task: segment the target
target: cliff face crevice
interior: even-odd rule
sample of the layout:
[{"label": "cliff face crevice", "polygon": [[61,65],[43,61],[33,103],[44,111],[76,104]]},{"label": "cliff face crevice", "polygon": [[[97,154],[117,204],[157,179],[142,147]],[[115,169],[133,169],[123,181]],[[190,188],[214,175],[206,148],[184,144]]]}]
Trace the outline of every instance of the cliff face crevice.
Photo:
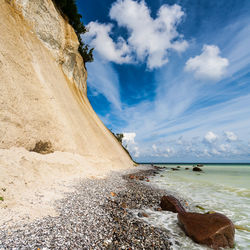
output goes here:
[{"label": "cliff face crevice", "polygon": [[107,166],[111,168],[124,168],[132,166],[132,161],[117,141],[96,115],[88,101],[86,84],[87,74],[82,58],[78,52],[79,41],[73,29],[54,6],[52,0],[16,0],[10,1],[0,0],[0,93],[0,148],[5,149],[12,147],[23,147],[27,149],[33,148],[36,142],[40,140],[51,142],[55,150],[80,154],[91,159],[98,164]]}]

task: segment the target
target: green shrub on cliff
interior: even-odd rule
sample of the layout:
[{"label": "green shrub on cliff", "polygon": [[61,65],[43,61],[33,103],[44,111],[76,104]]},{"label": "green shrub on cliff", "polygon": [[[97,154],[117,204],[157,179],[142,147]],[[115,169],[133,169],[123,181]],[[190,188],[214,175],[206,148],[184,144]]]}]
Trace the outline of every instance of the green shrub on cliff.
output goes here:
[{"label": "green shrub on cliff", "polygon": [[87,30],[83,23],[81,21],[82,16],[78,12],[77,6],[75,0],[53,0],[56,5],[61,12],[66,16],[67,16],[69,22],[74,29],[77,35],[80,44],[78,49],[85,63],[88,62],[92,62],[93,60],[93,48],[89,49],[88,45],[84,44],[82,40],[80,35],[85,33]]},{"label": "green shrub on cliff", "polygon": [[121,133],[116,133],[118,134],[114,134],[118,141],[122,144],[122,142],[124,135]]},{"label": "green shrub on cliff", "polygon": [[110,131],[118,141],[121,145],[125,151],[129,156],[134,163],[137,164],[133,159],[127,148],[127,146],[123,146],[122,141],[123,143],[124,134],[122,133],[113,133],[111,129]]}]

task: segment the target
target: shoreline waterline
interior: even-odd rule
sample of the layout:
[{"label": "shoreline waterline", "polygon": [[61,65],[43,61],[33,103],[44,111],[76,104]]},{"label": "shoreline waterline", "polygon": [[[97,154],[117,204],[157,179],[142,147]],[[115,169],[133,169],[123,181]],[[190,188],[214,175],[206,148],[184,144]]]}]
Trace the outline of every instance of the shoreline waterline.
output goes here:
[{"label": "shoreline waterline", "polygon": [[[156,180],[164,179],[163,175],[166,169],[159,169],[152,166],[145,165],[141,165],[131,170],[121,171],[112,173],[105,179],[82,179],[79,183],[75,185],[75,191],[67,193],[64,199],[57,201],[56,205],[59,216],[55,217],[46,217],[33,223],[6,230],[1,229],[0,238],[0,247],[5,248],[29,246],[32,248],[54,248],[62,246],[87,247],[117,248],[122,246],[133,249],[143,249],[143,246],[149,249],[154,246],[157,248],[177,250],[178,249],[209,249],[208,247],[197,244],[187,237],[177,224],[177,214],[166,211],[160,211],[159,206],[160,200],[163,195],[170,193],[180,200],[188,211],[193,211],[204,212],[195,207],[198,203],[186,197],[183,192],[172,192],[171,188],[167,188],[159,185]],[[169,170],[172,174],[176,171]],[[165,174],[169,175],[169,171]]]},{"label": "shoreline waterline", "polygon": [[147,207],[153,210],[159,206],[159,201],[163,193],[154,189],[144,181],[136,181],[127,177],[132,174],[139,175],[146,175],[156,170],[143,166],[132,169],[111,173],[104,179],[83,179],[74,185],[75,191],[66,193],[63,199],[56,201],[55,205],[58,215],[54,217],[50,216],[39,219],[32,223],[22,224],[22,222],[13,227],[0,227],[0,248],[19,248],[28,247],[32,249],[39,248],[55,249],[65,247],[75,248],[114,249],[123,247],[137,249],[171,249],[171,240],[167,230],[161,229],[143,221],[141,217],[137,214],[134,216],[133,212],[137,209],[142,211]]}]

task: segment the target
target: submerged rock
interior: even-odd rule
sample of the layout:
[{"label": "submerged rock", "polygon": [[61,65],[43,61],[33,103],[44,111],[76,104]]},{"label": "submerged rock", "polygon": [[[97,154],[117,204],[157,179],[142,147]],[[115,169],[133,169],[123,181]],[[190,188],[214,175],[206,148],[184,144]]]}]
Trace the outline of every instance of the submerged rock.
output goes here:
[{"label": "submerged rock", "polygon": [[180,170],[177,168],[170,168],[174,171]]},{"label": "submerged rock", "polygon": [[221,247],[228,247],[232,248],[234,245],[234,241],[235,229],[233,224],[229,218],[224,215],[219,213],[205,214],[184,212],[178,214],[178,220],[185,233],[196,242],[201,244],[205,244],[214,249],[218,249]]}]

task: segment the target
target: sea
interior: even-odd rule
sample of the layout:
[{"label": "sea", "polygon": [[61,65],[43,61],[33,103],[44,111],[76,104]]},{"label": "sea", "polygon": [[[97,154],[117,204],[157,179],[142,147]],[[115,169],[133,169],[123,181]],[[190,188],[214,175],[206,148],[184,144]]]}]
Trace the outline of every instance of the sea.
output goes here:
[{"label": "sea", "polygon": [[[164,168],[161,172],[155,176],[150,177],[150,184],[166,190],[166,192],[182,199],[189,207],[191,211],[203,213],[210,211],[215,211],[223,214],[230,218],[235,225],[240,226],[243,230],[236,229],[235,234],[235,249],[245,250],[250,249],[250,164],[204,164],[201,168],[203,172],[192,172],[193,164],[153,164]],[[171,236],[171,240],[173,245],[172,249],[185,249],[189,250],[208,249],[207,247],[196,244],[184,234],[177,224],[177,214],[165,211],[158,212],[158,211],[147,210],[146,212],[151,216],[143,219],[155,226],[165,228]],[[175,167],[180,166],[178,172],[171,169]]]}]

